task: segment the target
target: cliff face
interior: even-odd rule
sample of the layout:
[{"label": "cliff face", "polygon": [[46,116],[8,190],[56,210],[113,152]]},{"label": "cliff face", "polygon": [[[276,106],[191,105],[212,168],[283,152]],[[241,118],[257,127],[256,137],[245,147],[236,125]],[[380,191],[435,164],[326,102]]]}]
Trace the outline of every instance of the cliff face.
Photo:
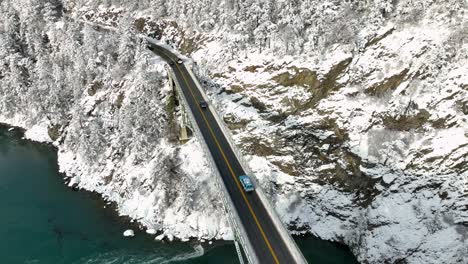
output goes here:
[{"label": "cliff face", "polygon": [[[232,129],[243,151],[252,157],[251,165],[261,180],[264,188],[270,192],[285,220],[300,231],[307,230],[323,238],[340,241],[349,244],[361,262],[453,263],[462,262],[468,255],[467,237],[468,203],[468,129],[466,108],[468,91],[467,65],[466,3],[450,6],[445,3],[417,3],[424,6],[414,18],[407,17],[407,12],[416,11],[405,7],[406,1],[399,1],[392,11],[372,18],[373,10],[363,10],[360,18],[345,17],[354,30],[350,39],[338,39],[325,45],[319,39],[312,49],[305,44],[288,52],[283,49],[285,41],[277,40],[266,46],[249,45],[244,52],[235,53],[227,47],[231,41],[214,39],[192,54],[211,84],[212,97]],[[333,23],[340,23],[340,11],[330,8]],[[335,32],[340,38],[348,26],[340,26],[341,30]]]},{"label": "cliff face", "polygon": [[[0,85],[0,120],[30,128],[30,133],[46,130],[59,149],[59,162],[73,184],[101,193],[118,204],[121,213],[130,215],[147,226],[181,237],[225,237],[230,234],[217,197],[217,192],[196,142],[180,146],[172,140],[171,113],[166,106],[170,100],[162,63],[154,60],[131,35],[138,31],[163,40],[191,56],[215,106],[222,115],[265,190],[269,194],[282,218],[296,232],[310,232],[320,237],[348,244],[361,262],[456,263],[468,258],[468,210],[467,206],[468,168],[468,86],[467,1],[461,1],[288,1],[137,1],[93,1],[93,6],[77,0],[63,2],[67,17],[46,5],[39,7],[32,0],[20,4],[2,2],[1,52]],[[120,28],[130,34],[116,35],[72,22],[68,16]]]}]

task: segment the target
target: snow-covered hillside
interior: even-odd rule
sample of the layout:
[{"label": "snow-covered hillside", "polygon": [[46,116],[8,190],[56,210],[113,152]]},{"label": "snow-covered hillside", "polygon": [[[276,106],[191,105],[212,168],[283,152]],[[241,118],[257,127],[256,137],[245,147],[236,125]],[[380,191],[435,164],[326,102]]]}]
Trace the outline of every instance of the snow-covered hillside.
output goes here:
[{"label": "snow-covered hillside", "polygon": [[36,1],[3,1],[0,5],[0,122],[23,127],[28,129],[25,136],[38,141],[51,141],[57,146],[60,169],[69,177],[69,185],[100,193],[109,201],[115,202],[120,213],[131,216],[149,229],[159,230],[171,237],[186,239],[193,237],[211,239],[231,238],[231,233],[219,197],[202,152],[196,140],[180,146],[170,125],[171,116],[166,110],[171,95],[163,62],[155,56],[136,38],[130,34],[115,34],[111,32],[99,31],[90,26],[78,23]]},{"label": "snow-covered hillside", "polygon": [[[238,1],[127,1],[123,0],[95,1],[66,0],[62,3],[69,17],[121,28],[123,36],[97,31],[88,26],[79,25],[47,6],[30,1],[2,1],[1,53],[3,62],[0,69],[0,120],[38,131],[46,127],[58,146],[60,166],[78,186],[101,193],[118,204],[121,213],[130,215],[145,225],[179,237],[225,237],[229,234],[216,191],[196,142],[180,146],[172,140],[165,104],[169,100],[162,63],[155,60],[130,36],[134,30],[161,39],[193,58],[212,101],[233,133],[236,141],[283,219],[295,233],[306,232],[349,245],[360,261],[366,263],[461,263],[468,258],[468,46],[468,2],[463,0],[435,1],[410,0],[340,1],[279,1],[260,0]],[[192,159],[194,151],[201,159]]]},{"label": "snow-covered hillside", "polygon": [[466,7],[450,12],[435,4],[427,8],[418,21],[405,23],[395,18],[381,23],[366,25],[357,30],[352,42],[334,43],[319,52],[302,50],[303,55],[282,56],[281,51],[250,48],[239,57],[226,61],[230,49],[215,40],[193,54],[203,73],[213,81],[212,96],[236,135],[238,141],[244,152],[253,156],[251,166],[255,168],[265,188],[276,198],[279,211],[284,211],[284,220],[326,239],[336,240],[349,244],[361,262],[452,263],[462,263],[468,256],[468,197],[468,129],[467,118],[468,78],[468,44]]}]

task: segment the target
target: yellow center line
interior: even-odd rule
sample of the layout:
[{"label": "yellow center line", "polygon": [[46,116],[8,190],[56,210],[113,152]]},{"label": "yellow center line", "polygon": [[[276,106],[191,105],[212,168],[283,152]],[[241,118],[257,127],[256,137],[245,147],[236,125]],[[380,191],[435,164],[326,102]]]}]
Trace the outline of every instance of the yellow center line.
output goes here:
[{"label": "yellow center line", "polygon": [[[259,229],[261,234],[269,249],[275,261],[275,263],[279,264],[280,263],[266,235],[264,231],[245,194],[233,170],[231,165],[226,156],[216,136],[215,135],[213,130],[208,121],[204,112],[197,103],[197,108],[198,108],[210,132],[210,133],[214,140],[224,159],[239,190],[243,198],[247,205],[249,210],[253,217],[255,222]],[[196,98],[183,72],[180,68],[176,61],[175,64],[180,72],[195,102],[197,102]],[[172,60],[170,56],[167,57]]]}]

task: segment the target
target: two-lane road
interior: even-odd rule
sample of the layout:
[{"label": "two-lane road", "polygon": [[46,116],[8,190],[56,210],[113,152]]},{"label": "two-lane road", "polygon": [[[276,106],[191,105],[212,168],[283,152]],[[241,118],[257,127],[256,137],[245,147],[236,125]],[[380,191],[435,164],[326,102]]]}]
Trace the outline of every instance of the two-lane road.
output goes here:
[{"label": "two-lane road", "polygon": [[239,181],[238,176],[246,174],[240,163],[218,124],[212,112],[214,109],[210,107],[204,109],[200,107],[199,102],[204,100],[202,95],[194,81],[191,77],[185,65],[177,63],[178,57],[167,50],[157,45],[149,44],[149,48],[168,62],[173,62],[171,66],[181,87],[180,87],[194,117],[197,125],[203,137],[225,185],[232,201],[246,231],[250,242],[254,249],[254,253],[261,263],[284,263],[286,264],[295,263],[294,259],[285,242],[278,231],[264,206],[258,196],[256,191],[247,194],[243,189]]}]

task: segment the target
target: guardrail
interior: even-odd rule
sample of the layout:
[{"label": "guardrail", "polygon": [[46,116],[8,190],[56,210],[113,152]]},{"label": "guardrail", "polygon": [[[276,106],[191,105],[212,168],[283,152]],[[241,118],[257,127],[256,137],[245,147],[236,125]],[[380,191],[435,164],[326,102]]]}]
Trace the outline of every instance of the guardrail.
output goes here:
[{"label": "guardrail", "polygon": [[[298,263],[307,263],[307,262],[301,251],[290,234],[280,219],[274,208],[266,197],[262,189],[263,188],[256,188],[256,191],[262,203],[265,207],[269,216],[273,221],[274,224],[283,238],[285,243],[293,256],[294,260]],[[239,150],[233,139],[233,136],[230,130],[226,129],[225,124],[220,118],[217,113],[217,111],[212,111],[214,117],[226,138],[231,148],[245,171],[251,178],[254,182],[255,186],[260,187],[256,178],[250,167]],[[210,102],[204,90],[200,84],[197,78],[190,67],[186,67],[187,70],[197,86],[205,101]],[[211,104],[207,104],[210,106]]]},{"label": "guardrail", "polygon": [[[259,263],[258,257],[255,255],[253,247],[248,239],[247,233],[244,228],[239,217],[236,210],[234,210],[235,207],[228,193],[227,188],[224,183],[215,163],[213,158],[209,158],[210,167],[215,176],[217,187],[224,193],[220,196],[223,200],[224,210],[228,213],[229,217],[228,217],[231,227],[234,232],[234,239],[238,238],[244,250],[248,263],[254,264]],[[188,114],[190,120],[192,124],[196,124],[196,122],[192,112],[189,110],[190,108],[180,88],[180,84],[172,70],[168,67],[165,68],[169,73],[172,79],[176,84],[176,90],[189,113]],[[197,125],[193,125],[194,131],[198,138],[202,147],[207,154],[211,156],[211,153]]]}]

